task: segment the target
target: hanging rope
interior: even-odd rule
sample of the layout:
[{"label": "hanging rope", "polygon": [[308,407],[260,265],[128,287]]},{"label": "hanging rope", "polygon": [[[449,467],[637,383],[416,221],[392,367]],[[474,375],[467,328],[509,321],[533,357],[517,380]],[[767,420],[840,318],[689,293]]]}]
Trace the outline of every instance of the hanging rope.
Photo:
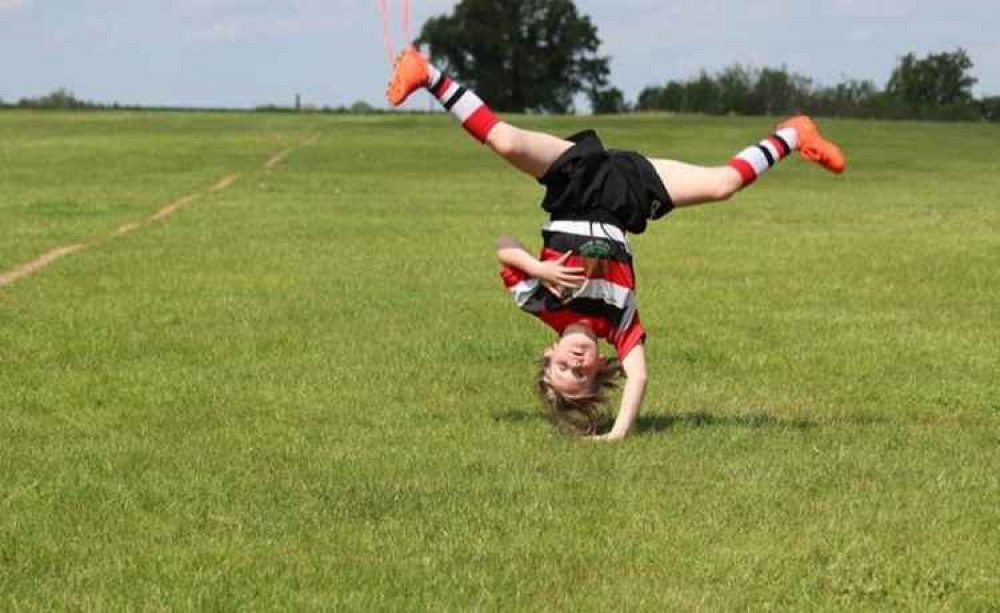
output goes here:
[{"label": "hanging rope", "polygon": [[383,25],[383,37],[389,65],[392,66],[396,55],[392,43],[390,29],[388,0],[378,0],[378,4],[380,9]]},{"label": "hanging rope", "polygon": [[410,35],[409,25],[410,19],[410,0],[403,0],[403,29],[405,46],[408,46],[412,44],[413,40]]},{"label": "hanging rope", "polygon": [[[378,0],[378,2],[383,24],[383,37],[389,65],[391,66],[395,63],[396,54],[391,35],[391,20],[389,0]],[[410,18],[410,0],[403,0],[402,15],[402,28],[405,39],[404,48],[412,43],[409,26]]]}]

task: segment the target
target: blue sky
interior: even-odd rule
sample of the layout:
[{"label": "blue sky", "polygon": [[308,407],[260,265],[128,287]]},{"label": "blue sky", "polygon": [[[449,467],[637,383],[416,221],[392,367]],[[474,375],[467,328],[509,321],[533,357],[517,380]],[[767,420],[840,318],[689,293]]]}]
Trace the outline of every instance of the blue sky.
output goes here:
[{"label": "blue sky", "polygon": [[[298,92],[308,104],[339,106],[361,100],[381,106],[387,71],[377,0],[0,0],[0,99],[12,101],[66,87],[83,99],[130,104],[247,107],[270,103],[291,104]],[[870,79],[882,88],[901,54],[966,49],[973,60],[977,95],[1000,95],[1000,7],[997,0],[954,0],[947,2],[920,0],[766,0],[756,3],[728,0],[577,0],[578,8],[593,19],[604,42],[602,52],[612,57],[612,81],[632,101],[644,86],[695,75],[702,68],[713,71],[735,62],[757,66],[782,66],[828,85],[846,77]],[[428,17],[449,12],[456,2],[444,0],[412,0],[412,32]],[[428,101],[419,98],[410,104],[424,108]],[[401,0],[389,0],[395,10],[401,9]],[[398,43],[402,36],[398,22],[394,31]]]}]

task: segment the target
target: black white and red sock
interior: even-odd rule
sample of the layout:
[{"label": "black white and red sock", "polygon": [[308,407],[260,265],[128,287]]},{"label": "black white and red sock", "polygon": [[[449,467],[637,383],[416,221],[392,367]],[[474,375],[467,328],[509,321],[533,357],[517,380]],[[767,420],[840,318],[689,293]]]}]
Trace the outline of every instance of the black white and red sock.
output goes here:
[{"label": "black white and red sock", "polygon": [[452,80],[433,66],[429,66],[430,79],[427,86],[432,95],[451,113],[458,118],[465,130],[482,143],[484,143],[489,133],[499,120],[489,107],[472,91]]},{"label": "black white and red sock", "polygon": [[744,187],[749,185],[778,162],[788,156],[790,152],[797,149],[798,145],[797,132],[792,128],[781,128],[770,136],[762,140],[757,144],[746,148],[731,159],[727,164],[739,171]]}]

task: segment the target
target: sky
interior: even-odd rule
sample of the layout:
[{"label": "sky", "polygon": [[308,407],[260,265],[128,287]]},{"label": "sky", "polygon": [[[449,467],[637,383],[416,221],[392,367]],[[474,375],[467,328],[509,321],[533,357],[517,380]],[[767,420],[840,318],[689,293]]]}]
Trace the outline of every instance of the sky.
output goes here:
[{"label": "sky", "polygon": [[[107,103],[246,108],[267,104],[293,105],[297,93],[306,105],[341,106],[363,101],[381,108],[388,71],[378,0],[0,0],[0,99],[10,102],[66,88],[82,99]],[[965,49],[973,60],[976,96],[1000,95],[1000,0],[762,0],[576,0],[578,9],[593,20],[603,44],[600,53],[611,57],[611,82],[633,102],[644,87],[694,76],[702,69],[712,72],[735,63],[757,67],[780,67],[810,77],[819,85],[833,85],[845,78],[868,79],[883,88],[900,56]],[[446,0],[411,0],[411,33],[416,36],[427,17],[450,13],[457,2]],[[403,40],[402,0],[388,0],[393,15],[392,32],[397,48]],[[417,97],[409,106],[426,109],[428,100]]]}]

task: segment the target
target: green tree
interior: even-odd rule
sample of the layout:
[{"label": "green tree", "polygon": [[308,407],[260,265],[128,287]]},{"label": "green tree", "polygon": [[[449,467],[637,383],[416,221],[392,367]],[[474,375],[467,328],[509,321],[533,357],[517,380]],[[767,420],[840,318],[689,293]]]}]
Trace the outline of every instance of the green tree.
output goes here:
[{"label": "green tree", "polygon": [[812,83],[810,79],[794,73],[790,73],[785,69],[763,68],[757,74],[753,89],[753,98],[756,105],[754,112],[769,115],[785,115],[804,107],[809,99]]},{"label": "green tree", "polygon": [[809,107],[812,112],[836,116],[844,116],[867,117],[891,115],[891,101],[884,100],[885,96],[878,89],[872,81],[866,80],[846,79],[832,87],[820,88],[812,93]]},{"label": "green tree", "polygon": [[577,93],[586,93],[594,97],[608,86],[609,59],[596,54],[601,44],[596,28],[587,16],[580,14],[572,0],[463,0],[456,5],[452,14],[431,18],[424,24],[417,42],[428,46],[434,62],[466,85],[474,89],[496,109],[502,111],[568,112],[574,109],[573,99]]},{"label": "green tree", "polygon": [[687,110],[686,93],[686,87],[684,83],[671,80],[662,87],[651,86],[643,89],[640,93],[637,100],[637,109],[641,111],[660,110],[679,112]]},{"label": "green tree", "polygon": [[989,121],[1000,122],[1000,96],[982,98],[979,102],[980,112],[983,119]]},{"label": "green tree", "polygon": [[751,69],[734,63],[720,72],[715,79],[718,90],[718,111],[724,113],[731,113],[754,114],[759,112],[751,98],[751,94],[755,76]]},{"label": "green tree", "polygon": [[375,108],[367,102],[360,100],[356,101],[347,108],[348,112],[356,114],[369,114],[374,112]]},{"label": "green tree", "polygon": [[967,73],[973,66],[972,61],[964,50],[960,48],[953,52],[933,53],[922,59],[918,59],[913,52],[903,56],[889,79],[886,90],[889,95],[899,99],[917,111],[931,111],[945,107],[955,107],[969,104],[973,99],[971,89],[978,80]]},{"label": "green tree", "polygon": [[18,105],[25,108],[68,109],[72,109],[89,108],[98,106],[77,98],[72,92],[64,88],[60,88],[40,98],[23,98],[19,100]]},{"label": "green tree", "polygon": [[706,72],[702,70],[697,78],[689,81],[685,84],[685,99],[687,107],[685,110],[711,114],[716,114],[720,112],[720,88],[717,82]]},{"label": "green tree", "polygon": [[617,88],[611,87],[606,89],[594,90],[588,92],[592,110],[594,114],[618,114],[627,112],[629,108],[625,100],[623,92]]}]

